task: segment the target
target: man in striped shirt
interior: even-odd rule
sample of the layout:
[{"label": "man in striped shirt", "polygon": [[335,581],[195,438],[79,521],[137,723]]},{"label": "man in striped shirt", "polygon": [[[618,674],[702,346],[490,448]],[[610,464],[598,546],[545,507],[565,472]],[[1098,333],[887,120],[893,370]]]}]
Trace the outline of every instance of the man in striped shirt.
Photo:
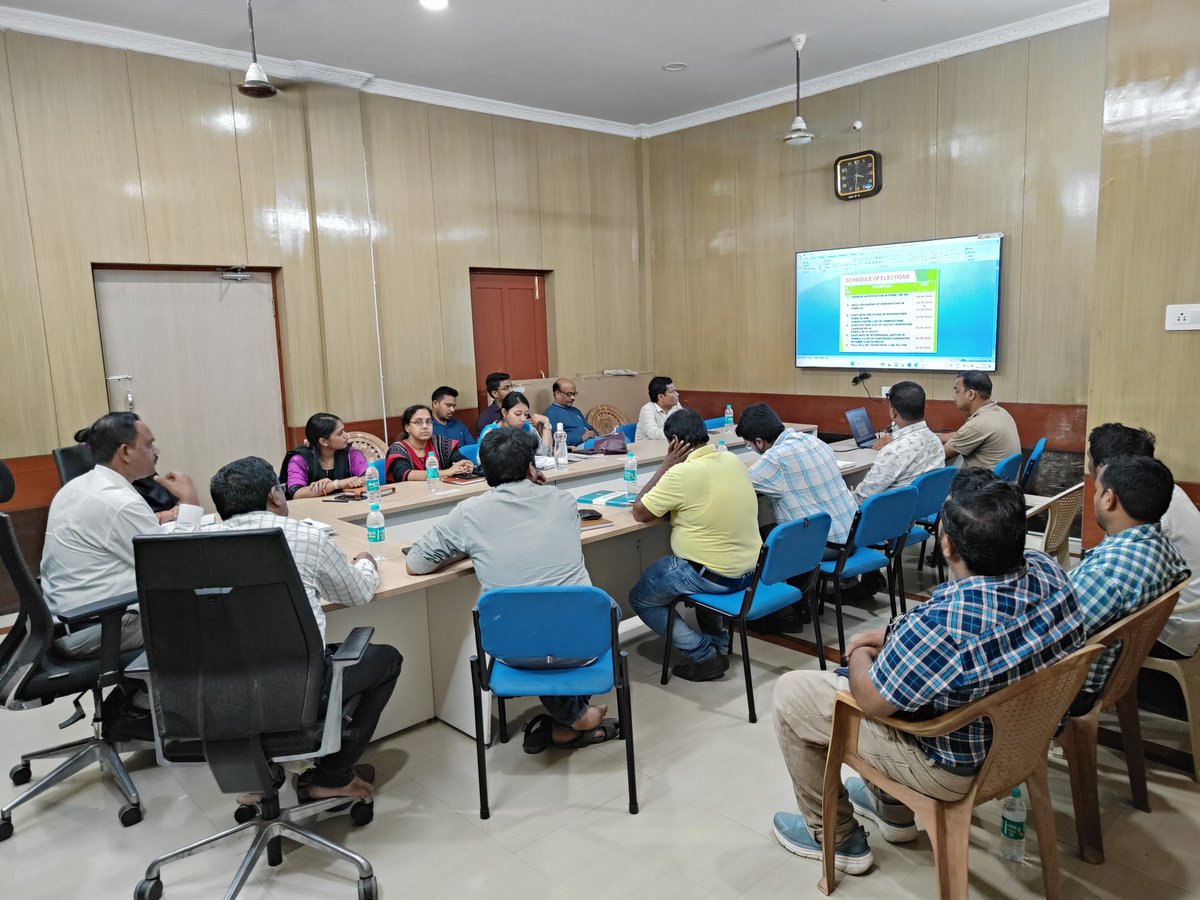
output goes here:
[{"label": "man in striped shirt", "polygon": [[[912,841],[917,836],[912,811],[853,777],[839,799],[836,822],[822,823],[822,789],[835,692],[848,689],[869,717],[877,718],[902,713],[928,718],[987,696],[1047,666],[1084,644],[1083,618],[1066,575],[1056,563],[1040,551],[1025,550],[1025,507],[1020,489],[985,470],[969,469],[959,474],[942,513],[941,546],[954,580],[936,588],[929,600],[900,617],[887,628],[856,635],[847,648],[848,669],[837,672],[799,671],[783,675],[774,690],[775,728],[802,814],[777,812],[773,825],[778,841],[793,854],[820,860],[822,826],[836,828],[836,867],[850,874],[864,874],[873,863],[872,853],[854,813],[873,819],[888,842]],[[991,725],[983,718],[941,737],[916,739],[869,720],[859,730],[859,751],[887,775],[928,795],[951,802],[964,796],[987,754],[991,737]]]}]

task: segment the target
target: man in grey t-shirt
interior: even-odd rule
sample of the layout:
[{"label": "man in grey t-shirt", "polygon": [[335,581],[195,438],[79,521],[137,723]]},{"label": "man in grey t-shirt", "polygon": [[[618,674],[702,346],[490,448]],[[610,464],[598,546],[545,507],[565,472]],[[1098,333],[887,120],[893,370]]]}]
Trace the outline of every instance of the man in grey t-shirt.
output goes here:
[{"label": "man in grey t-shirt", "polygon": [[[500,428],[480,444],[480,461],[492,490],[459,503],[412,546],[407,555],[406,568],[411,575],[428,574],[464,557],[470,557],[483,591],[501,587],[588,585],[592,583],[584,564],[576,499],[569,493],[547,485],[533,463],[539,439],[519,428]],[[554,720],[552,739],[556,745],[577,747],[616,737],[616,722],[605,718],[606,707],[589,705],[589,697],[544,697],[539,698]]]}]

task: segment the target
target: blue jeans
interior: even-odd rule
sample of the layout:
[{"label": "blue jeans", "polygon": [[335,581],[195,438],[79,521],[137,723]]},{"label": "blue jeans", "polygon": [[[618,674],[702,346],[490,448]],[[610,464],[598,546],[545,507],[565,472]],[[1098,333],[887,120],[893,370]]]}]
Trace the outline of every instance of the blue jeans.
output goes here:
[{"label": "blue jeans", "polygon": [[[665,636],[668,618],[668,607],[677,597],[693,593],[732,593],[749,585],[753,573],[747,573],[739,587],[733,588],[717,584],[701,577],[688,561],[672,554],[661,558],[647,568],[629,595],[630,605],[646,625],[661,636]],[[716,652],[729,653],[730,639],[719,615],[708,610],[696,608],[697,618],[701,631],[695,631],[678,616],[674,619],[671,638],[672,645],[694,662],[703,662],[713,657]]]}]

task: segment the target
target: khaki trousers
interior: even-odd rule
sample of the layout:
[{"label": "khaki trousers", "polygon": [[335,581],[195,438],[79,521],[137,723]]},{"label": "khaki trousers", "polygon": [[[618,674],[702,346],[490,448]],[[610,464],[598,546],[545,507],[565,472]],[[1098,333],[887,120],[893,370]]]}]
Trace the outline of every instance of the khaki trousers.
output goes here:
[{"label": "khaki trousers", "polygon": [[[98,624],[85,627],[63,636],[54,641],[54,649],[63,656],[74,659],[86,659],[99,657],[101,649],[102,626]],[[122,652],[142,648],[143,642],[139,612],[135,610],[124,613],[122,618],[121,641],[120,648]]]},{"label": "khaki trousers", "polygon": [[[822,831],[822,798],[827,749],[830,741],[835,695],[840,690],[849,690],[849,679],[824,671],[793,671],[781,677],[774,691],[774,720],[776,733],[792,782],[797,803],[814,837],[819,841]],[[964,797],[974,777],[955,774],[935,766],[913,738],[871,721],[863,721],[859,736],[859,751],[863,758],[893,779],[922,793],[940,800],[953,801]],[[836,843],[842,843],[857,826],[851,804],[844,788],[839,795],[836,828]]]}]

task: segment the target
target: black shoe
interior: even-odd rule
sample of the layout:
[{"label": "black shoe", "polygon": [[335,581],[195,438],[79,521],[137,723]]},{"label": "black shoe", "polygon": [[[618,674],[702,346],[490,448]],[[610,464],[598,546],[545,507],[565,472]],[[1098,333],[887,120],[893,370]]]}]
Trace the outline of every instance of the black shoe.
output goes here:
[{"label": "black shoe", "polygon": [[862,575],[860,583],[860,588],[867,594],[872,595],[878,592],[887,590],[887,581],[884,575],[880,571],[876,571]]},{"label": "black shoe", "polygon": [[675,665],[672,669],[672,673],[679,678],[690,681],[697,682],[720,680],[728,668],[728,658],[723,654],[717,651],[713,656],[701,662],[690,661]]},{"label": "black shoe", "polygon": [[806,620],[812,616],[802,617],[792,608],[787,608],[778,612],[762,617],[749,623],[750,629],[761,634],[776,634],[795,633],[803,631]]}]

